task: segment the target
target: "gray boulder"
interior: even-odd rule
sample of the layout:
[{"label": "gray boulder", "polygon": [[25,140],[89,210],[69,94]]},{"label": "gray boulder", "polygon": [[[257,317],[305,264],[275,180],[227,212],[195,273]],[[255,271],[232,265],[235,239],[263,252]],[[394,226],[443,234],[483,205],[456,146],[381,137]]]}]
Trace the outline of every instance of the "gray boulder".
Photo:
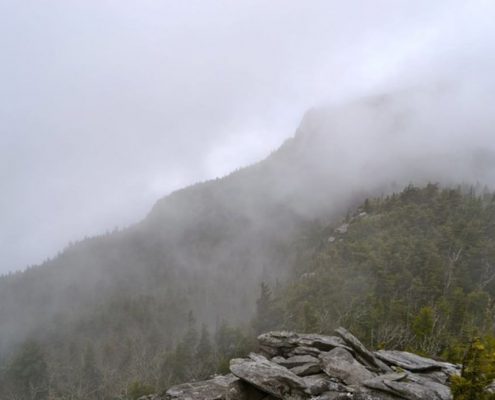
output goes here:
[{"label": "gray boulder", "polygon": [[298,341],[299,337],[296,333],[287,331],[271,331],[273,332],[264,333],[258,336],[258,341],[260,346],[260,350],[267,354],[271,356],[278,356],[286,354],[291,350],[297,346]]},{"label": "gray boulder", "polygon": [[297,375],[302,377],[315,374],[319,374],[322,370],[320,362],[319,361],[305,364],[291,368],[290,370]]},{"label": "gray boulder", "polygon": [[306,388],[306,390],[309,394],[314,396],[322,393],[329,390],[330,378],[325,374],[319,374],[307,376],[303,378]]},{"label": "gray boulder", "polygon": [[337,336],[329,336],[317,334],[299,334],[287,331],[274,331],[258,335],[258,341],[260,346],[260,350],[266,354],[273,357],[277,356],[310,355],[316,356],[321,351],[328,351],[339,346],[351,350],[341,338]]},{"label": "gray boulder", "polygon": [[432,390],[436,395],[438,399],[443,400],[452,400],[453,397],[450,389],[447,385],[436,382],[430,379],[424,377],[417,374],[411,374],[407,377],[410,381],[418,384]]},{"label": "gray boulder", "polygon": [[363,386],[364,386],[370,389],[374,389],[382,391],[390,391],[386,383],[387,382],[397,382],[402,381],[406,379],[409,374],[405,372],[400,373],[392,373],[378,376],[363,382]]},{"label": "gray boulder", "polygon": [[322,351],[328,351],[333,349],[337,347],[341,347],[349,349],[344,341],[340,337],[334,336],[329,336],[317,334],[300,334],[297,342],[298,346],[302,346],[314,348],[318,349]]},{"label": "gray boulder", "polygon": [[258,336],[258,341],[261,345],[265,345],[269,347],[280,348],[289,347],[295,347],[297,344],[299,338],[297,334],[293,332],[289,331],[270,331],[272,332],[263,333]]},{"label": "gray boulder", "polygon": [[[231,374],[204,381],[183,384],[172,387],[163,395],[147,396],[140,400],[271,400],[279,399],[300,400],[452,400],[452,395],[448,384],[450,375],[459,373],[459,366],[422,357],[411,353],[399,351],[384,351],[370,352],[359,340],[343,328],[338,328],[336,332],[338,336],[328,336],[317,334],[299,334],[287,331],[271,332],[259,336],[261,350],[272,359],[269,359],[263,355],[252,353],[247,358],[231,360],[230,366]],[[495,392],[495,383],[489,388]]]},{"label": "gray boulder", "polygon": [[337,378],[349,385],[358,385],[365,381],[373,378],[374,374],[367,369],[363,365],[356,361],[351,353],[345,349],[341,348],[335,348],[329,352],[320,354],[320,357],[322,364],[323,371],[331,377]]},{"label": "gray boulder", "polygon": [[349,346],[355,352],[356,356],[362,363],[379,372],[386,372],[384,373],[392,372],[391,368],[379,359],[370,351],[354,336],[343,327],[339,327],[335,332],[340,336],[347,346]]},{"label": "gray boulder", "polygon": [[230,363],[230,369],[233,374],[239,378],[245,381],[262,391],[277,398],[291,400],[300,400],[308,397],[304,380],[286,368],[270,361],[264,357],[259,355],[251,354],[249,359],[233,359]]}]

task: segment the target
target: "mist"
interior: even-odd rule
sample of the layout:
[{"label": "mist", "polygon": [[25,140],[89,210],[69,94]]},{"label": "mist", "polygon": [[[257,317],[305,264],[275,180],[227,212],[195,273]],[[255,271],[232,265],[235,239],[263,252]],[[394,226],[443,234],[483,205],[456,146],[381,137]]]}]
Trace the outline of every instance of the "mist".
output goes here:
[{"label": "mist", "polygon": [[[52,256],[70,242],[137,222],[145,216],[155,201],[172,191],[196,182],[223,176],[237,168],[261,160],[292,135],[308,108],[345,104],[359,98],[403,90],[409,87],[468,84],[493,93],[494,7],[489,1],[413,2],[320,2],[194,2],[187,4],[147,1],[135,2],[19,2],[3,0],[0,5],[0,43],[4,51],[0,68],[0,158],[1,162],[0,241],[2,256],[0,271],[18,270]],[[426,148],[430,139],[438,143],[444,140],[430,132],[421,134]],[[462,133],[455,141],[474,143]],[[390,155],[389,144],[383,143],[383,152]],[[353,156],[368,156],[360,151],[353,151]],[[477,146],[486,148],[486,137]],[[489,109],[490,101],[478,105]]]},{"label": "mist", "polygon": [[[495,321],[495,5],[493,1],[356,0],[346,1],[130,1],[26,1],[0,0],[0,290],[0,399],[115,400],[205,398],[196,388],[231,370],[240,390],[250,381],[231,365],[259,363],[287,374],[304,390],[301,400],[338,386],[327,398],[383,398],[349,382],[325,366],[332,350],[351,351],[345,359],[374,379],[392,370],[363,347],[411,351],[453,364],[432,361],[392,382],[402,387],[385,398],[450,398],[450,385],[465,385],[466,378],[450,379],[452,373],[477,369],[463,366],[478,340],[486,340],[486,365],[494,365]],[[241,398],[287,398],[287,393],[273,393],[273,387],[287,388],[285,377],[267,389],[261,384]],[[279,364],[298,350],[305,360],[300,371]],[[364,344],[340,330],[337,337],[326,338],[339,326],[354,331]],[[305,377],[326,381],[316,394]],[[195,383],[171,392],[183,394],[167,396],[165,390],[187,381]],[[261,334],[268,331],[319,333],[312,335]],[[220,393],[216,380],[214,399],[236,397]],[[265,354],[238,361],[254,350]],[[309,345],[295,347],[295,336]],[[313,338],[325,346],[311,348]],[[263,346],[260,336],[276,346]]]}]

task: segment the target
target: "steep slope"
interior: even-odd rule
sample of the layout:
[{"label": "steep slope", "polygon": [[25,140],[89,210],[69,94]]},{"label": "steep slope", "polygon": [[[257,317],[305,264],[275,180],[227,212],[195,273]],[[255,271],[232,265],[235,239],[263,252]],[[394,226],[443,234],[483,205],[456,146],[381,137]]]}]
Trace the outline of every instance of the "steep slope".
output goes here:
[{"label": "steep slope", "polygon": [[301,330],[308,329],[328,332],[342,324],[350,327],[371,345],[415,350],[432,355],[444,354],[459,358],[455,348],[459,341],[467,342],[477,335],[493,335],[495,288],[495,194],[488,192],[476,193],[474,188],[461,188],[441,189],[431,184],[423,188],[410,186],[400,193],[384,198],[369,199],[351,216],[339,224],[325,227],[313,238],[318,249],[301,266],[292,283],[280,293],[278,301],[285,317],[281,319],[284,327]]},{"label": "steep slope", "polygon": [[[94,351],[98,354],[96,362],[103,370],[119,371],[106,378],[113,387],[120,387],[133,378],[148,377],[150,363],[159,363],[161,352],[174,345],[189,326],[191,310],[197,321],[218,327],[224,318],[233,324],[248,320],[253,313],[260,281],[282,281],[306,254],[313,251],[311,235],[318,226],[330,223],[371,195],[399,189],[411,182],[437,181],[444,183],[463,181],[494,182],[493,145],[489,140],[494,115],[483,111],[466,115],[463,106],[452,93],[433,91],[400,93],[380,98],[366,99],[341,107],[309,111],[296,134],[264,161],[223,178],[195,185],[177,192],[159,201],[143,222],[124,230],[85,240],[70,246],[53,259],[39,266],[0,279],[0,355],[5,358],[24,339],[31,336],[46,344],[51,364],[61,366],[56,373],[77,375],[79,364],[73,366],[74,372],[63,370],[64,363],[71,355]],[[480,139],[467,143],[462,140],[469,133]],[[429,151],[422,151],[426,143]]]}]

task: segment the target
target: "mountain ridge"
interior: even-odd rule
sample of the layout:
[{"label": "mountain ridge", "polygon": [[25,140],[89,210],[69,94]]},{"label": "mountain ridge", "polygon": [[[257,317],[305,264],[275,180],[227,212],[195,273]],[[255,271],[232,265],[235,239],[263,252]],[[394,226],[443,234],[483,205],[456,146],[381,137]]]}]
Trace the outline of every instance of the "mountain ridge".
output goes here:
[{"label": "mountain ridge", "polygon": [[[435,143],[431,152],[424,154],[420,151],[425,142],[424,131],[440,132],[448,139],[452,125],[427,119],[436,113],[445,114],[445,96],[434,96],[427,111],[419,109],[416,97],[395,102],[393,95],[370,104],[365,100],[329,110],[316,109],[308,113],[295,136],[264,160],[219,179],[203,182],[178,191],[158,201],[142,221],[125,229],[76,243],[48,262],[11,277],[0,277],[0,318],[3,324],[0,339],[0,358],[7,359],[26,338],[35,337],[40,343],[50,343],[49,362],[58,366],[72,354],[86,354],[84,348],[96,347],[104,354],[98,362],[106,372],[122,366],[112,382],[113,387],[121,387],[132,378],[149,380],[148,372],[136,369],[140,361],[150,364],[164,361],[155,349],[173,349],[190,329],[193,322],[238,338],[237,328],[248,325],[256,310],[260,282],[268,282],[271,287],[283,286],[293,271],[303,266],[320,243],[312,243],[311,238],[318,235],[322,228],[334,224],[370,197],[399,191],[410,183],[425,184],[431,180],[446,185],[463,180],[472,181],[478,170],[475,156],[478,143],[466,145],[461,150],[456,140]],[[484,138],[488,131],[482,119],[480,125],[468,125],[460,116],[456,136],[470,126]],[[489,182],[495,172],[492,167],[480,180]],[[126,363],[119,358],[125,355],[135,361]],[[226,322],[235,327],[233,331],[223,327]],[[492,145],[486,147],[486,154],[492,154]]]}]

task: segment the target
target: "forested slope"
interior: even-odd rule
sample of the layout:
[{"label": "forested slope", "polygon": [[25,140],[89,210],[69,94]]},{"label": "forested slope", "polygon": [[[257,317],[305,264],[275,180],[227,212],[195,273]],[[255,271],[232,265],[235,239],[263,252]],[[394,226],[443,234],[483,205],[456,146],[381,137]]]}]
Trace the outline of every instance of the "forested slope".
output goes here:
[{"label": "forested slope", "polygon": [[[159,200],[148,215],[138,224],[70,245],[52,259],[23,271],[0,277],[0,365],[6,398],[30,398],[30,382],[34,382],[54,399],[106,399],[127,389],[134,381],[160,388],[181,381],[193,379],[212,369],[193,360],[202,359],[222,370],[227,359],[250,346],[254,332],[280,327],[325,331],[344,324],[374,346],[384,343],[438,354],[446,351],[455,338],[462,339],[472,326],[488,327],[491,320],[482,313],[491,306],[493,258],[491,252],[493,209],[490,197],[434,188],[412,189],[388,199],[372,198],[401,190],[411,182],[421,186],[430,181],[446,186],[466,182],[495,182],[492,150],[470,146],[462,139],[466,128],[485,136],[490,125],[480,118],[467,125],[430,117],[454,108],[444,93],[401,94],[362,100],[342,107],[310,111],[293,137],[261,162],[221,178],[187,187]],[[450,136],[448,142],[431,143],[427,155],[416,141],[426,129]],[[365,216],[352,218],[346,233],[334,233],[341,218],[354,211],[368,197]],[[28,365],[37,365],[28,375],[23,372]],[[417,333],[426,332],[419,341]]]},{"label": "forested slope", "polygon": [[[25,343],[6,363],[4,369],[5,388],[11,385],[25,385],[16,374],[16,368],[24,368],[34,360],[39,369],[30,370],[43,384],[49,386],[52,398],[105,398],[118,393],[133,399],[133,394],[162,390],[175,383],[207,377],[212,371],[225,372],[230,358],[246,353],[253,345],[256,334],[267,329],[283,329],[328,333],[341,324],[357,331],[372,348],[391,348],[417,351],[423,354],[461,362],[466,347],[477,336],[493,342],[495,279],[495,195],[487,191],[480,193],[471,187],[443,188],[430,184],[422,188],[411,186],[399,193],[384,197],[370,198],[341,221],[326,225],[316,221],[308,225],[292,243],[296,264],[287,283],[263,284],[253,295],[258,297],[255,315],[234,323],[220,320],[213,326],[202,325],[192,311],[179,318],[173,313],[183,313],[182,304],[172,302],[165,292],[158,290],[136,295],[125,293],[102,306],[88,310],[87,317],[63,321],[70,329],[60,332],[54,329],[50,334]],[[182,328],[173,323],[185,319]],[[63,327],[61,319],[54,326]]]},{"label": "forested slope", "polygon": [[476,194],[474,188],[440,188],[436,185],[430,184],[422,188],[410,186],[400,193],[385,197],[369,199],[354,213],[346,218],[342,225],[325,227],[313,241],[319,248],[309,260],[299,266],[298,278],[277,296],[277,305],[283,310],[281,324],[289,328],[327,332],[340,325],[347,326],[360,334],[371,346],[410,349],[433,355],[450,355],[457,343],[466,341],[477,335],[492,334],[495,321],[494,307],[495,285],[495,195],[487,191]]}]

